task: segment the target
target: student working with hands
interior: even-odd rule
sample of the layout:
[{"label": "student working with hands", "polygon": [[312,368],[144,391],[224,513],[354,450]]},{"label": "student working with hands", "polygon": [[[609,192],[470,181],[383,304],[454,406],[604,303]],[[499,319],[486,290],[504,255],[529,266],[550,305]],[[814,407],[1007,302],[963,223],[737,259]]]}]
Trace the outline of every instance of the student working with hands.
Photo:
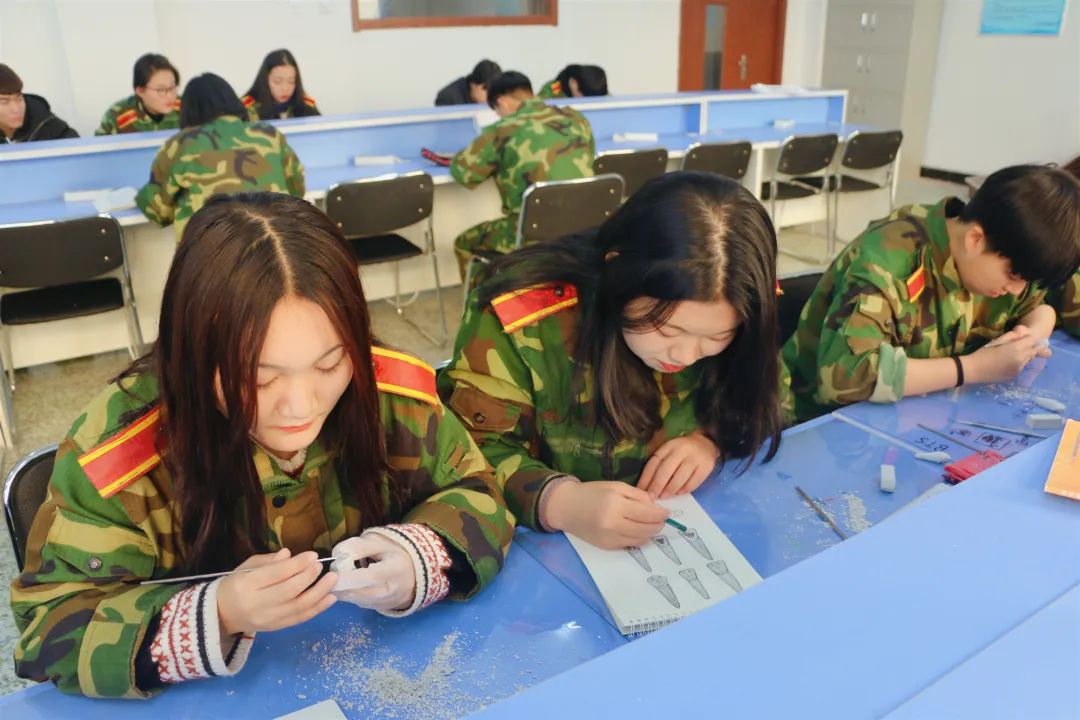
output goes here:
[{"label": "student working with hands", "polygon": [[[416,358],[372,345],[369,316],[351,250],[334,224],[313,205],[285,194],[256,193],[213,197],[188,223],[168,275],[156,345],[86,408],[59,447],[48,492],[28,536],[26,566],[11,588],[12,607],[20,633],[14,665],[19,676],[52,681],[63,691],[110,697],[145,697],[167,683],[236,673],[243,665],[256,633],[297,625],[327,609],[337,598],[390,615],[405,615],[446,597],[467,598],[491,581],[503,564],[514,525],[490,468],[456,417],[445,411],[435,394],[434,371]],[[248,571],[193,583],[168,579],[237,568]],[[340,567],[320,578],[323,558],[332,551]]]},{"label": "student working with hands", "polygon": [[505,486],[506,503],[521,523],[533,529],[562,530],[606,548],[638,545],[660,532],[669,513],[654,500],[696,490],[720,461],[754,455],[767,440],[769,457],[777,450],[780,428],[775,283],[776,238],[771,222],[759,202],[736,182],[713,175],[678,171],[650,181],[596,232],[524,248],[499,261],[490,279],[472,295],[457,338],[453,360],[439,378],[440,394],[466,425]]}]

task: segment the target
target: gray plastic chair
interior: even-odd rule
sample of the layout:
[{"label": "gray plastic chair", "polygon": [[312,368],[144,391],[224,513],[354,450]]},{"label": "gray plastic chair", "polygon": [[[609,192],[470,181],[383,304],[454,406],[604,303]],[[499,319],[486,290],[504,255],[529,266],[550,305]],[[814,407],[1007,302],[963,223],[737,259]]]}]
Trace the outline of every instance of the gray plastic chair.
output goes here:
[{"label": "gray plastic chair", "polygon": [[646,182],[665,173],[668,161],[668,151],[663,147],[653,149],[633,149],[609,151],[595,157],[593,168],[597,175],[614,174],[621,176],[624,183],[624,200],[638,191]]},{"label": "gray plastic chair", "polygon": [[27,538],[34,519],[45,499],[58,445],[53,444],[38,449],[21,458],[8,473],[4,484],[3,493],[4,513],[18,569],[22,571],[25,560]]},{"label": "gray plastic chair", "polygon": [[740,181],[747,173],[751,157],[752,145],[747,141],[717,143],[696,143],[689,146],[683,159],[682,170],[714,173]]}]

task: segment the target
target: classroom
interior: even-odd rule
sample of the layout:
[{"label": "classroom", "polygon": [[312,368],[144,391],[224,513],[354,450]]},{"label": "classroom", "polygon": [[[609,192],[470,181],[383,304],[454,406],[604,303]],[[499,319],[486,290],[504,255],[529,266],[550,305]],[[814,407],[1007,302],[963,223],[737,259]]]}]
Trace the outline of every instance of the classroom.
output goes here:
[{"label": "classroom", "polygon": [[1080,191],[1080,18],[1071,0],[0,0],[0,477],[8,539],[0,542],[0,715],[4,718],[604,718],[1080,718]]}]

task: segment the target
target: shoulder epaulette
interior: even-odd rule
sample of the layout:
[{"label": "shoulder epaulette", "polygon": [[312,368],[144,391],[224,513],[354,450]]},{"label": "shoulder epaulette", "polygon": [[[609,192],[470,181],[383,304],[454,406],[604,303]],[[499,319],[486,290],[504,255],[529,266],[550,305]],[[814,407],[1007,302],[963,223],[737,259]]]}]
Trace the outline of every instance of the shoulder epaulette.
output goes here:
[{"label": "shoulder epaulette", "polygon": [[123,128],[138,120],[138,112],[134,109],[130,109],[117,116],[117,124],[119,128]]},{"label": "shoulder epaulette", "polygon": [[926,283],[924,266],[920,265],[918,269],[910,276],[905,281],[909,302],[915,302],[921,295],[925,288]]},{"label": "shoulder epaulette", "polygon": [[436,406],[440,404],[436,390],[436,372],[431,366],[419,359],[407,354],[383,348],[372,347],[375,379],[378,390],[389,393],[413,398]]},{"label": "shoulder epaulette", "polygon": [[253,106],[256,102],[254,98],[249,95],[245,95],[241,100],[245,108],[249,108]]},{"label": "shoulder epaulette", "polygon": [[560,96],[562,93],[561,82],[557,80],[550,83],[550,91],[556,96]]},{"label": "shoulder epaulette", "polygon": [[499,295],[492,300],[491,304],[505,331],[510,333],[538,321],[562,310],[578,304],[578,290],[573,285],[557,283],[546,285],[535,286]]},{"label": "shoulder epaulette", "polygon": [[126,487],[162,462],[156,443],[160,418],[160,406],[155,408],[116,435],[85,452],[78,459],[79,464],[101,496],[107,498]]},{"label": "shoulder epaulette", "polygon": [[176,100],[174,100],[173,106],[174,110],[179,111],[181,110],[181,101],[178,97]]},{"label": "shoulder epaulette", "polygon": [[304,103],[311,107],[316,107],[316,103],[315,99],[309,96],[305,95],[303,98]]}]

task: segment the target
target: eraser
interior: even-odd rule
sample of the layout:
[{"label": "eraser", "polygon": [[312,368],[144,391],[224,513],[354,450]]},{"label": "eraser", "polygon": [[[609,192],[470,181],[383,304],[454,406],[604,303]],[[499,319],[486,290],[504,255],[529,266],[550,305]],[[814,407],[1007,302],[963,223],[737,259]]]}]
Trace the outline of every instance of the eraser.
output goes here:
[{"label": "eraser", "polygon": [[1054,413],[1032,413],[1027,416],[1026,422],[1027,426],[1033,429],[1056,429],[1061,427],[1064,422],[1064,418]]},{"label": "eraser", "polygon": [[1033,401],[1035,405],[1055,413],[1061,413],[1066,410],[1066,406],[1062,403],[1054,399],[1043,397],[1035,397]]},{"label": "eraser", "polygon": [[358,155],[353,158],[354,166],[366,166],[389,165],[397,164],[401,162],[401,158],[394,155],[382,155],[372,156]]},{"label": "eraser", "polygon": [[773,121],[772,126],[777,129],[789,129],[795,127],[795,121],[790,119],[778,119]]},{"label": "eraser", "polygon": [[626,132],[622,133],[615,133],[613,137],[614,142],[656,142],[660,139],[658,133],[636,132]]},{"label": "eraser", "polygon": [[915,454],[916,459],[942,464],[949,462],[951,458],[948,454],[942,451],[929,452],[927,451],[922,451]]},{"label": "eraser", "polygon": [[891,465],[880,465],[880,479],[879,486],[882,491],[891,493],[895,491],[896,485],[895,466]]}]

